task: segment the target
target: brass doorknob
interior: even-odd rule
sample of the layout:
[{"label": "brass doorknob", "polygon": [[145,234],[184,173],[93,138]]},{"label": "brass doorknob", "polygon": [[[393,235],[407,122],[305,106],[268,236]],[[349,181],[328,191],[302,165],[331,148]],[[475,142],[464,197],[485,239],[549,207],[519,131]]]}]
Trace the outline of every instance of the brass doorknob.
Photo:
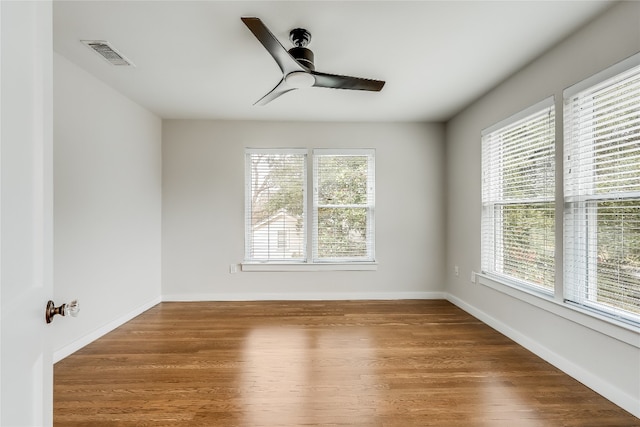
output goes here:
[{"label": "brass doorknob", "polygon": [[55,315],[58,314],[62,316],[71,315],[69,316],[76,317],[78,314],[80,309],[78,300],[74,300],[67,304],[66,303],[56,308],[54,302],[50,300],[47,304],[45,314],[46,323],[51,323]]}]

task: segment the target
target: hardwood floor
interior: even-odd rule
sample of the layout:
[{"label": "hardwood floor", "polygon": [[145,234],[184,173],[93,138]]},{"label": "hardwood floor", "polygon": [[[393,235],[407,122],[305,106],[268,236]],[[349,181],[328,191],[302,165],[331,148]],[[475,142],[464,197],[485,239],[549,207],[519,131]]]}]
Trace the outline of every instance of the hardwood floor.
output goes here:
[{"label": "hardwood floor", "polygon": [[347,301],[162,303],[55,365],[54,372],[54,426],[299,426],[330,425],[369,426],[640,426],[639,420],[448,302],[447,301]]}]

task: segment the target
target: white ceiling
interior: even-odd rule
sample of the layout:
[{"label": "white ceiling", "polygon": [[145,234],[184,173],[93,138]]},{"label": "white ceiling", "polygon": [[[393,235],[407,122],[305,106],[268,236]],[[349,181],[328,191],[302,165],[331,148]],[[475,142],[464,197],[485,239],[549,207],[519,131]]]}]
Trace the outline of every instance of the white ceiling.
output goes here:
[{"label": "white ceiling", "polygon": [[[56,1],[54,5],[54,50],[139,104],[163,118],[352,121],[445,121],[474,100],[601,12],[611,3],[604,1],[203,1]],[[310,49],[314,52],[317,71],[383,80],[387,83],[380,93],[316,88],[291,91],[265,106],[252,105],[274,87],[282,77],[279,67],[241,20],[242,16],[258,16],[287,49],[291,47],[288,37],[291,28],[304,27],[312,34]],[[83,39],[106,40],[137,66],[128,68],[112,66],[81,43]]]}]

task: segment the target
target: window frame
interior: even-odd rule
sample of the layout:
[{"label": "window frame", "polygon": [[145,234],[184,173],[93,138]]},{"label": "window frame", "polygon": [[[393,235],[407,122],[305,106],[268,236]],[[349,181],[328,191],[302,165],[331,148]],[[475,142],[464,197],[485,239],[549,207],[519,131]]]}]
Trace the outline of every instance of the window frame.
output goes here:
[{"label": "window frame", "polygon": [[[261,148],[245,148],[244,153],[245,175],[245,195],[244,218],[245,243],[244,244],[244,263],[295,263],[304,262],[308,259],[307,244],[307,172],[308,154],[306,149]],[[252,215],[252,185],[253,169],[251,163],[251,156],[256,154],[273,155],[294,155],[303,156],[302,187],[302,222],[303,220],[302,233],[303,242],[302,244],[303,252],[302,259],[287,260],[282,258],[266,259],[257,258],[252,256],[252,250],[254,238]],[[279,240],[279,236],[277,236],[276,246],[280,249]]]},{"label": "window frame", "polygon": [[[312,226],[312,263],[340,263],[363,262],[375,262],[375,149],[325,149],[313,149],[312,157],[313,159],[313,186],[312,215],[313,219]],[[320,205],[318,190],[319,186],[319,169],[318,164],[319,158],[325,156],[342,156],[367,157],[367,200],[365,204],[351,205]],[[367,226],[366,233],[366,255],[358,257],[346,257],[324,258],[320,257],[319,252],[319,208],[342,209],[346,209],[351,207],[355,207],[367,209],[366,220]]]},{"label": "window frame", "polygon": [[[564,303],[577,308],[591,311],[595,314],[612,320],[630,324],[635,327],[640,326],[640,315],[621,308],[612,307],[604,303],[596,301],[598,290],[597,278],[598,238],[598,204],[602,202],[617,201],[640,201],[640,191],[621,192],[617,191],[598,194],[595,188],[595,180],[574,180],[569,177],[573,167],[579,166],[581,173],[585,173],[585,169],[591,166],[595,169],[595,162],[587,159],[595,157],[593,144],[579,146],[582,159],[577,166],[576,160],[570,158],[573,153],[572,148],[578,134],[594,128],[589,119],[578,127],[574,126],[572,119],[572,109],[574,100],[578,97],[589,106],[590,99],[581,98],[590,93],[594,93],[600,88],[611,87],[623,80],[625,75],[632,75],[640,77],[640,54],[636,54],[564,90],[563,94],[564,168],[563,178],[565,211],[563,217],[564,257],[562,294]],[[571,244],[581,238],[594,244],[586,244],[586,248],[581,252]],[[636,134],[640,136],[640,130],[636,130]],[[576,190],[578,183],[581,190]],[[586,107],[584,102],[581,107]]]},{"label": "window frame", "polygon": [[[322,148],[245,148],[245,205],[244,209],[245,215],[245,245],[244,249],[245,257],[241,265],[243,271],[377,271],[377,264],[375,257],[375,148],[365,148],[330,149]],[[304,260],[292,260],[276,259],[272,260],[254,259],[250,258],[251,230],[251,222],[249,218],[248,211],[251,201],[251,181],[252,173],[249,158],[251,153],[277,154],[305,154],[304,173],[303,230],[305,243],[306,255]],[[348,155],[369,156],[367,181],[373,186],[368,188],[367,219],[367,234],[371,239],[367,245],[367,257],[317,259],[317,249],[314,243],[314,233],[317,233],[316,227],[317,223],[316,198],[307,196],[308,192],[316,188],[316,155]],[[311,209],[312,215],[307,214]]]},{"label": "window frame", "polygon": [[[556,276],[555,291],[553,295],[543,294],[527,288],[515,286],[507,280],[490,274],[472,272],[472,282],[489,288],[568,320],[584,326],[626,343],[634,347],[640,348],[638,337],[640,330],[640,323],[619,316],[616,310],[603,310],[591,305],[580,305],[568,300],[565,296],[567,289],[566,271],[571,261],[565,254],[567,244],[566,225],[565,219],[567,211],[565,188],[565,169],[568,165],[566,158],[567,154],[564,150],[567,134],[567,117],[563,107],[565,98],[608,79],[627,72],[640,64],[640,52],[562,90],[562,98],[555,102],[557,113],[556,128],[556,252],[559,256],[556,266]],[[582,222],[591,219],[590,229],[594,230],[593,217],[586,207],[583,211]],[[591,247],[591,261],[597,252],[595,247]],[[593,271],[593,263],[589,268]],[[593,205],[588,208],[594,210]]]},{"label": "window frame", "polygon": [[[502,197],[503,187],[503,175],[502,158],[496,160],[495,155],[488,159],[488,145],[494,143],[490,139],[502,131],[507,130],[528,118],[536,119],[548,113],[552,120],[549,124],[552,139],[553,137],[551,159],[554,163],[552,170],[556,171],[555,160],[555,148],[556,144],[555,131],[555,97],[551,96],[500,121],[485,129],[481,132],[482,170],[482,208],[481,231],[481,268],[482,274],[508,286],[549,297],[553,295],[555,288],[548,288],[502,272],[505,262],[504,247],[500,247],[500,238],[503,234],[503,209],[510,206],[551,204],[551,210],[554,214],[554,233],[558,231],[555,228],[555,209],[556,197],[555,193],[546,197],[528,197],[511,200],[507,197]],[[551,181],[555,190],[555,172],[551,177]],[[499,183],[495,185],[487,182],[488,178]],[[555,275],[555,259],[551,271]],[[554,252],[556,251],[554,238]]]}]

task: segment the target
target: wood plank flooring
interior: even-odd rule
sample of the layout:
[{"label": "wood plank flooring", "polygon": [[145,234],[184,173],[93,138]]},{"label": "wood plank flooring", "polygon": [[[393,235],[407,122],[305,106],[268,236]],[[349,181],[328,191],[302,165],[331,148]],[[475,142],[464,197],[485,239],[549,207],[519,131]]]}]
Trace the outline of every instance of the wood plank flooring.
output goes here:
[{"label": "wood plank flooring", "polygon": [[338,301],[162,303],[54,365],[54,426],[107,426],[409,426],[640,426],[640,420],[628,413],[446,301]]}]

